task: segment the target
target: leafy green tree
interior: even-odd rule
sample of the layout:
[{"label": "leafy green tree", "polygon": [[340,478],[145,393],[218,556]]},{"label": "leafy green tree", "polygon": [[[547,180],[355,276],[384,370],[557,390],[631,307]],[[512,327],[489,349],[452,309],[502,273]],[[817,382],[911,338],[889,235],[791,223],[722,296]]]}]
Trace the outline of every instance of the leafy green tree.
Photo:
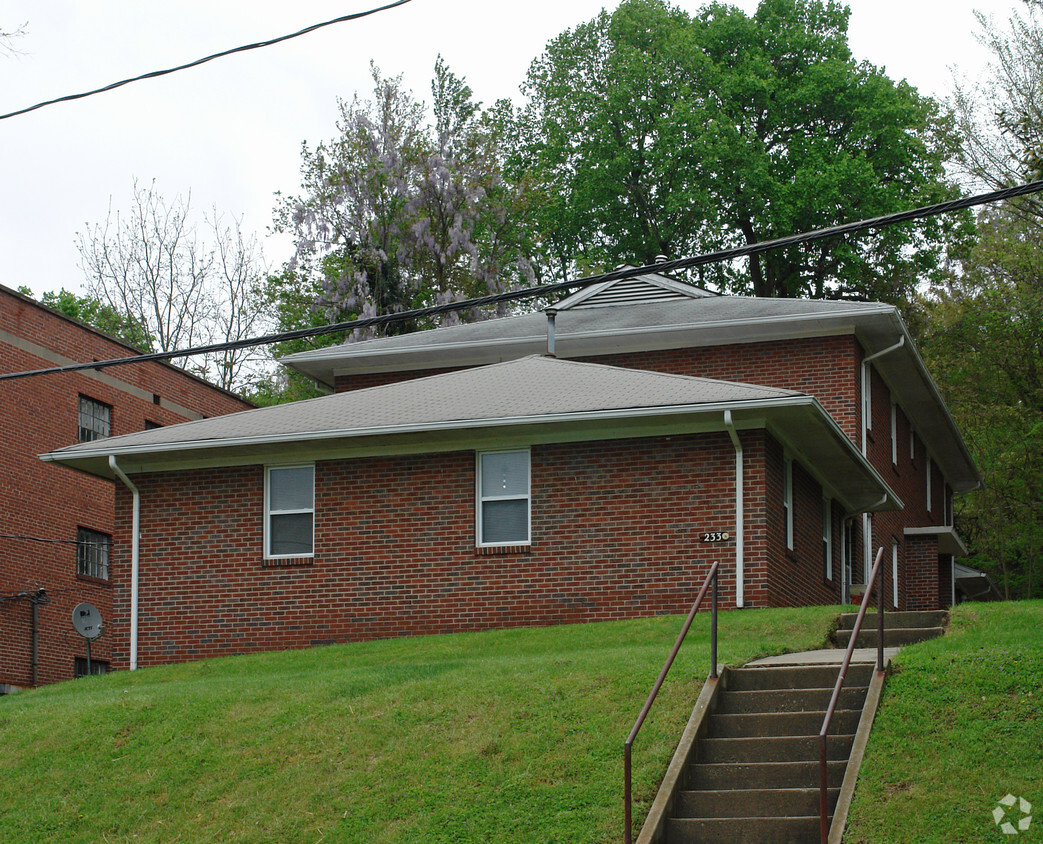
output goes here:
[{"label": "leafy green tree", "polygon": [[[532,101],[521,122],[528,142],[515,158],[516,168],[533,172],[551,201],[542,210],[538,223],[558,274],[625,261],[651,263],[658,253],[673,257],[761,241],[939,201],[956,193],[945,179],[942,164],[956,149],[955,135],[937,104],[867,63],[854,61],[847,41],[848,9],[839,3],[814,0],[763,0],[753,16],[727,5],[712,3],[693,17],[661,0],[625,0],[619,7],[557,37],[531,66],[525,88]],[[943,222],[936,219],[851,238],[839,238],[767,253],[743,266],[717,267],[701,279],[731,290],[765,296],[868,296],[896,302],[940,261]]]},{"label": "leafy green tree", "polygon": [[121,311],[90,296],[80,296],[63,288],[59,291],[45,292],[40,299],[41,303],[67,316],[94,327],[141,350],[151,350],[151,338],[146,326],[128,314]]},{"label": "leafy green tree", "polygon": [[960,271],[923,303],[921,342],[926,360],[947,397],[951,410],[965,435],[985,480],[983,488],[958,499],[957,524],[970,543],[976,564],[994,574],[1008,598],[1043,596],[1042,571],[1035,559],[1043,548],[1043,247],[1043,223],[1010,207],[995,207],[979,214],[979,241],[960,255]]}]

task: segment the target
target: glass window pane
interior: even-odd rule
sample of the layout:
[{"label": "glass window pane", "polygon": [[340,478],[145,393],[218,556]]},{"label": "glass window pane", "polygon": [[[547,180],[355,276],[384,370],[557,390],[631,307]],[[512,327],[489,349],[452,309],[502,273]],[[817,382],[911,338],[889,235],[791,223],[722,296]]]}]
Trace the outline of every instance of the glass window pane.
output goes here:
[{"label": "glass window pane", "polygon": [[269,478],[270,492],[269,511],[313,509],[314,477],[314,466],[299,467],[271,469]]},{"label": "glass window pane", "polygon": [[529,470],[528,451],[518,452],[490,453],[482,455],[481,465],[482,498],[516,495],[529,495]]},{"label": "glass window pane", "polygon": [[528,542],[528,499],[502,501],[488,501],[483,503],[482,543],[497,543]]},{"label": "glass window pane", "polygon": [[304,555],[311,554],[313,549],[313,515],[309,513],[274,515],[270,516],[270,556]]}]

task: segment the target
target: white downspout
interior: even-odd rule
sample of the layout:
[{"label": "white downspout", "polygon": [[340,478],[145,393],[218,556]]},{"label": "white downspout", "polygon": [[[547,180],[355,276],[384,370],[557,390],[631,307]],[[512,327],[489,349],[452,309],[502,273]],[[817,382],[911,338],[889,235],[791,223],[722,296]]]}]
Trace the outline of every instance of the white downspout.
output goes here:
[{"label": "white downspout", "polygon": [[109,466],[131,492],[133,496],[132,538],[131,608],[130,631],[130,671],[137,670],[138,631],[139,570],[140,495],[139,490],[118,466],[114,454],[108,457]]},{"label": "white downspout", "polygon": [[735,533],[736,605],[739,609],[744,606],[744,474],[743,451],[742,446],[733,422],[730,410],[724,410],[724,424],[731,438],[735,450],[736,460],[736,470]]},{"label": "white downspout", "polygon": [[[897,343],[864,358],[862,362],[862,394],[861,399],[862,411],[861,440],[863,458],[867,456],[867,434],[870,410],[867,400],[869,388],[870,373],[869,364],[876,359],[904,347],[905,339],[904,333]],[[862,513],[863,550],[863,582],[867,576],[872,566],[872,540],[869,513]]]}]

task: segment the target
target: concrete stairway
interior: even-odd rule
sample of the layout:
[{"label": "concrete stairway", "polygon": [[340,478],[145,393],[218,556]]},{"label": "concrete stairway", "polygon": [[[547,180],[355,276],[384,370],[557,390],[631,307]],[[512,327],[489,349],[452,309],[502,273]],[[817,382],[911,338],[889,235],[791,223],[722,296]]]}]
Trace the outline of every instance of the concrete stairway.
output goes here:
[{"label": "concrete stairway", "polygon": [[[815,842],[819,835],[819,802],[818,735],[837,675],[836,665],[800,665],[728,669],[706,723],[705,734],[694,743],[685,774],[660,840],[672,844],[695,842]],[[873,671],[872,664],[852,665],[834,719],[828,746],[828,772],[830,811],[836,803]]]},{"label": "concrete stairway", "polygon": [[[948,619],[948,613],[943,610],[913,612],[884,612],[884,647],[898,647],[922,641],[942,635]],[[855,647],[876,647],[878,626],[876,612],[866,613]],[[840,616],[840,623],[835,635],[835,641],[838,648],[847,648],[857,614],[853,613],[845,613]]]}]

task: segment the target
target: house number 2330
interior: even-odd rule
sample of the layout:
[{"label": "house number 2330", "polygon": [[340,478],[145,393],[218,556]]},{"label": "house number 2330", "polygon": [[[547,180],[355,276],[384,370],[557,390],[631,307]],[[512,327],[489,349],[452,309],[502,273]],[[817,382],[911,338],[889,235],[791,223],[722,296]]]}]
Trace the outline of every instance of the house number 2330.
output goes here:
[{"label": "house number 2330", "polygon": [[726,532],[704,532],[702,535],[702,542],[719,542],[726,541],[730,538],[730,534]]}]

